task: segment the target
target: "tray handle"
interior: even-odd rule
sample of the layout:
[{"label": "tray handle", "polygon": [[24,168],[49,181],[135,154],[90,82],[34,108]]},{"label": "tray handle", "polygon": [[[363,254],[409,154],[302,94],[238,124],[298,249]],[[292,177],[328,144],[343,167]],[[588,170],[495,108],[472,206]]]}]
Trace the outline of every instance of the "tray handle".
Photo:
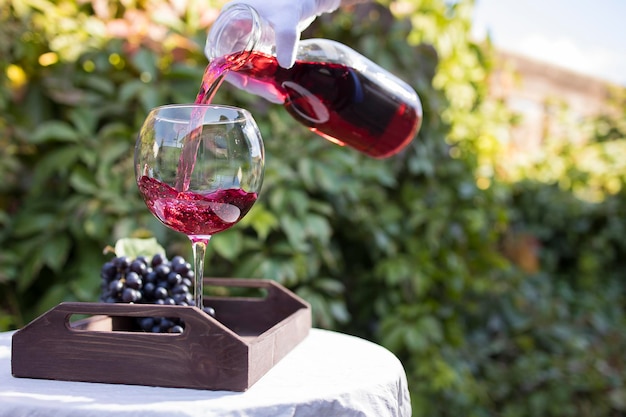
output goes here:
[{"label": "tray handle", "polygon": [[[305,308],[309,307],[308,303],[296,295],[274,280],[264,279],[243,279],[221,278],[210,278],[204,277],[203,282],[204,286],[227,287],[250,288],[257,288],[267,290],[267,295],[258,299],[279,300]],[[205,297],[206,300],[233,299],[238,297],[218,296]],[[242,297],[248,301],[258,297]]]},{"label": "tray handle", "polygon": [[77,320],[72,323],[70,319],[73,315],[95,317],[99,316],[118,317],[159,317],[178,318],[184,320],[187,325],[199,325],[211,318],[195,307],[187,306],[169,306],[149,304],[125,304],[78,302],[63,302],[54,307],[31,322],[18,332],[27,332],[42,328],[55,332],[89,332],[94,330],[82,328],[79,323],[88,319]]}]

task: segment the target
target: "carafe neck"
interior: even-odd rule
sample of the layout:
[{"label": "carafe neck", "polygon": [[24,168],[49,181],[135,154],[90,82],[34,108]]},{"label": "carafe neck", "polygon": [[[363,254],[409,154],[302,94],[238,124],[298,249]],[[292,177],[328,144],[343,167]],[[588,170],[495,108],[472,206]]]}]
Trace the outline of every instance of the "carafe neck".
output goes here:
[{"label": "carafe neck", "polygon": [[218,58],[241,54],[237,57],[239,62],[244,62],[253,51],[264,52],[272,55],[275,36],[272,27],[265,21],[261,17],[254,8],[245,4],[235,3],[224,8],[213,24],[208,34],[205,49],[205,54],[209,61]]}]

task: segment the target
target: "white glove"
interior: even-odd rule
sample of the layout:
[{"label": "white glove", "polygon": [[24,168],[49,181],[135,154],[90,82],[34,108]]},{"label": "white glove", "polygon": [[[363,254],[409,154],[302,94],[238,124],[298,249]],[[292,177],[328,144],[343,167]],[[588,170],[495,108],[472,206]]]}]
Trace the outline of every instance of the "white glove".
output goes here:
[{"label": "white glove", "polygon": [[254,8],[262,18],[268,22],[275,32],[277,61],[281,67],[290,68],[295,63],[296,48],[301,32],[309,26],[315,18],[323,13],[332,12],[340,6],[340,0],[234,0],[225,5],[225,7],[231,4],[246,4]]}]

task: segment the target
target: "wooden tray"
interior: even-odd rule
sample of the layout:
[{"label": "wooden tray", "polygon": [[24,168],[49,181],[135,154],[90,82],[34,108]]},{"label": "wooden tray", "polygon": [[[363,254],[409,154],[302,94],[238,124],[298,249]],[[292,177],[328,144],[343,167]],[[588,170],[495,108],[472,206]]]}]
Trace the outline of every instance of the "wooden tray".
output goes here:
[{"label": "wooden tray", "polygon": [[[217,312],[215,319],[195,307],[175,306],[68,302],[60,304],[16,332],[12,339],[12,376],[31,378],[219,390],[246,391],[302,340],[307,336],[311,327],[311,310],[307,303],[274,281],[266,280],[205,278],[206,286],[259,288],[266,292],[266,297],[205,297],[205,305],[213,307]],[[133,317],[163,317],[184,319],[185,329],[181,334],[135,332],[132,327]],[[71,321],[80,315],[89,316],[80,320]]]}]

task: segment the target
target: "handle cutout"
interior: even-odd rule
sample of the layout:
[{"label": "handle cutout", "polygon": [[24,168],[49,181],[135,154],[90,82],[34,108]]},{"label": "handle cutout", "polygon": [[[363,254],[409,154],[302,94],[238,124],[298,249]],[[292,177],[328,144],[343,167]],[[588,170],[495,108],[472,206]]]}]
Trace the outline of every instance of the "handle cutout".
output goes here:
[{"label": "handle cutout", "polygon": [[67,316],[66,327],[73,331],[131,332],[178,335],[184,333],[185,329],[185,323],[181,318],[173,317],[138,317],[97,315],[81,314],[75,313]]}]

